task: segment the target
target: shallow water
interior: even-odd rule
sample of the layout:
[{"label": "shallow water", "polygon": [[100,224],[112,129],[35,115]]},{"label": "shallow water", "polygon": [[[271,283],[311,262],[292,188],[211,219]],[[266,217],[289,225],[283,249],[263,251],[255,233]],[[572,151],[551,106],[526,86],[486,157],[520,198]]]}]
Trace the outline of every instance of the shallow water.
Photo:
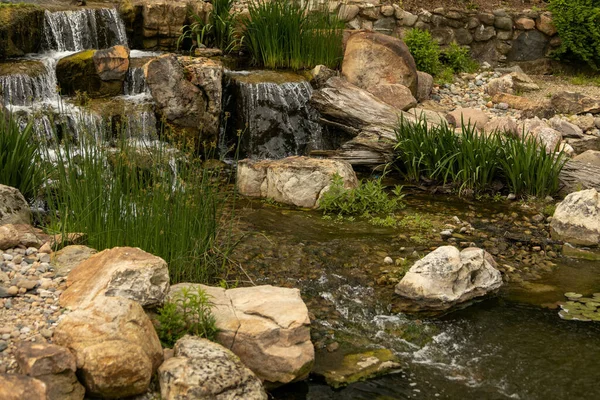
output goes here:
[{"label": "shallow water", "polygon": [[[497,297],[486,300],[438,318],[415,318],[393,313],[393,285],[379,285],[374,282],[388,268],[382,261],[384,256],[409,257],[411,251],[427,252],[429,247],[441,245],[432,239],[424,247],[399,238],[403,231],[396,228],[376,228],[362,221],[336,223],[324,220],[315,212],[273,207],[254,202],[239,212],[244,230],[253,234],[244,239],[238,254],[244,254],[242,264],[257,283],[268,283],[301,288],[303,297],[315,319],[313,323],[313,340],[317,345],[317,364],[324,364],[333,355],[320,348],[334,340],[342,344],[337,352],[350,353],[378,347],[389,348],[396,352],[405,367],[397,373],[354,385],[335,391],[313,376],[309,382],[286,387],[274,394],[277,399],[565,399],[600,399],[600,324],[560,320],[556,309],[546,308],[562,300],[565,291],[575,291],[587,294],[600,291],[599,262],[579,261],[559,257],[553,260],[557,265],[536,280],[506,284]],[[515,205],[470,203],[450,198],[442,201],[414,195],[403,213],[426,212],[443,219],[456,215],[468,220],[482,232],[492,235],[512,228],[488,222],[493,214],[519,212],[526,220],[534,211],[520,211]],[[467,218],[469,204],[477,210]],[[512,230],[516,232],[522,229],[517,223]],[[416,335],[404,335],[416,329]],[[512,259],[512,266],[522,267]]]}]

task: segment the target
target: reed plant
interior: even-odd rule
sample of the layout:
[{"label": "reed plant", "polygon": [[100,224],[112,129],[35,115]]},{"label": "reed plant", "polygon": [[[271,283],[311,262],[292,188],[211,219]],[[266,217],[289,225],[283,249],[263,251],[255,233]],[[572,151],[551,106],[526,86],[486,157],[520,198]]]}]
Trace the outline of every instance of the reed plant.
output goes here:
[{"label": "reed plant", "polygon": [[559,174],[566,161],[565,155],[558,151],[547,153],[543,145],[533,136],[524,134],[519,137],[514,137],[498,132],[486,133],[478,130],[473,126],[465,125],[458,134],[449,125],[429,126],[424,119],[412,123],[402,119],[396,129],[395,166],[410,181],[428,180],[444,184],[451,183],[457,185],[460,193],[467,189],[476,192],[489,191],[495,182],[501,182],[514,194],[543,196],[555,193],[559,190]]},{"label": "reed plant", "polygon": [[218,48],[227,53],[231,52],[237,49],[239,44],[239,40],[236,36],[236,29],[235,25],[237,16],[232,10],[234,0],[213,0],[212,4],[213,8],[206,17],[192,12],[190,12],[190,18],[194,21],[182,27],[182,32],[177,41],[177,48],[182,47],[187,40],[191,40],[194,44],[190,47],[190,52],[201,45]]},{"label": "reed plant", "polygon": [[307,10],[308,1],[303,3],[296,0],[253,0],[248,7],[249,15],[242,20],[244,46],[250,55],[254,64],[274,69],[281,68],[288,68],[296,70],[313,67],[320,64],[333,68],[338,68],[341,62],[343,54],[342,44],[343,22],[334,15],[330,15],[326,10]]},{"label": "reed plant", "polygon": [[126,139],[119,139],[114,147],[110,148],[83,133],[76,144],[65,141],[49,147],[47,157],[54,160],[50,188],[47,192],[46,199],[50,211],[48,225],[49,229],[57,233],[82,232],[87,234],[89,246],[99,250],[120,246],[138,247],[163,258],[169,265],[171,282],[213,282],[222,272],[224,261],[220,256],[225,250],[216,243],[221,232],[219,220],[225,199],[213,173],[201,167],[201,161],[192,155],[174,149],[163,143],[145,144],[136,143]]},{"label": "reed plant", "polygon": [[36,138],[31,124],[21,127],[19,123],[11,113],[4,114],[0,109],[0,184],[16,187],[23,195],[26,199],[30,201],[34,199],[43,181],[44,172],[41,164],[39,142]]}]

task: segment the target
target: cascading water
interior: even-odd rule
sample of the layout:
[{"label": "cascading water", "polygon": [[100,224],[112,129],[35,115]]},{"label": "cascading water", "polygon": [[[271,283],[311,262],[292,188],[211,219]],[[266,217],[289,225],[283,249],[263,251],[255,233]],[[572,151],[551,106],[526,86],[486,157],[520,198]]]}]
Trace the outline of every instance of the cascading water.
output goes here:
[{"label": "cascading water", "polygon": [[130,67],[127,74],[124,84],[124,95],[135,96],[148,93],[149,89],[146,82],[144,73],[143,68],[139,67]]},{"label": "cascading water", "polygon": [[44,29],[45,38],[43,45],[44,49],[48,51],[54,50],[59,52],[70,51],[79,51],[87,49],[98,49],[105,48],[120,44],[127,45],[125,27],[115,8],[103,8],[101,9],[85,9],[74,11],[45,12]]},{"label": "cascading water", "polygon": [[248,157],[277,159],[292,155],[303,155],[310,149],[320,148],[321,128],[318,122],[318,113],[308,104],[313,90],[307,81],[294,74],[259,71],[255,72],[228,72],[224,92],[225,110],[232,118],[221,125],[227,130],[222,136],[221,150],[237,142],[238,132],[242,131],[241,154]]},{"label": "cascading water", "polygon": [[43,65],[44,71],[38,74],[31,75],[23,73],[12,74],[8,75],[0,76],[0,92],[2,95],[3,104],[7,105],[9,104],[22,106],[50,99],[56,96],[56,76],[52,69],[48,65]]}]

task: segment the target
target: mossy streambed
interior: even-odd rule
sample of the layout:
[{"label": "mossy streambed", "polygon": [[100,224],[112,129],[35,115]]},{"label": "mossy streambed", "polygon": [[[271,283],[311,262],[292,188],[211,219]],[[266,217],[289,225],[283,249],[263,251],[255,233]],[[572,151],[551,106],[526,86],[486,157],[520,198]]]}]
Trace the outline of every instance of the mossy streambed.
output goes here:
[{"label": "mossy streambed", "polygon": [[[285,208],[266,201],[242,201],[238,212],[240,233],[246,234],[232,255],[256,284],[272,284],[300,288],[310,311],[317,361],[309,382],[285,387],[273,394],[278,399],[406,399],[410,398],[475,399],[594,399],[600,396],[597,374],[600,364],[600,323],[568,321],[559,318],[558,302],[567,301],[564,292],[575,291],[589,297],[600,290],[599,262],[565,258],[560,255],[560,246],[548,239],[545,220],[540,217],[544,205],[467,201],[446,196],[410,195],[406,197],[407,207],[400,211],[397,225],[393,227],[374,226],[359,217],[353,221],[322,218],[320,212]],[[493,252],[506,281],[498,296],[442,316],[407,316],[394,311],[394,285],[413,261],[446,242],[439,233],[449,224],[456,227],[455,246],[475,244]],[[351,359],[369,367],[376,378],[362,381],[365,376],[346,369]],[[351,384],[333,389],[333,377],[348,376]],[[402,366],[391,370],[379,371],[379,365],[397,362]],[[391,264],[384,262],[386,256],[394,260]],[[392,350],[393,358],[381,348]],[[383,354],[378,365],[374,358]]]}]

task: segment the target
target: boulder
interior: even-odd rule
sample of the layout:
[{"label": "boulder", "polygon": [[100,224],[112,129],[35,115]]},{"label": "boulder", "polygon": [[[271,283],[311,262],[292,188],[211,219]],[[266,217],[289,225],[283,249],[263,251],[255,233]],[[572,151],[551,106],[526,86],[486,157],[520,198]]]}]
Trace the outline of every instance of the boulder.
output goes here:
[{"label": "boulder", "polygon": [[575,245],[596,246],[600,244],[600,196],[597,190],[593,188],[572,193],[566,196],[564,200],[558,204],[550,225],[552,238],[565,241]]},{"label": "boulder", "polygon": [[539,86],[527,75],[521,71],[515,71],[497,78],[491,79],[486,86],[486,91],[489,95],[493,96],[499,93],[513,94],[516,92],[526,92],[539,90]]},{"label": "boulder", "polygon": [[503,93],[512,94],[514,93],[513,86],[513,81],[511,75],[503,75],[503,76],[489,80],[488,84],[487,84],[485,89],[487,94],[494,96],[499,93]]},{"label": "boulder", "polygon": [[426,100],[429,100],[433,87],[433,77],[429,74],[424,72],[418,71],[418,80],[417,99],[420,103]]},{"label": "boulder", "polygon": [[173,125],[184,130],[190,137],[200,140],[215,140],[218,131],[221,108],[223,65],[217,61],[205,58],[194,58],[184,57],[178,58],[172,54],[167,54],[156,58],[145,65],[145,72],[146,80],[152,96],[156,103],[158,113]]},{"label": "boulder", "polygon": [[449,113],[446,117],[449,123],[457,128],[461,128],[464,123],[464,126],[468,126],[468,125],[477,127],[479,129],[483,129],[489,120],[489,119],[486,113],[479,109],[469,108],[458,108],[453,111]]},{"label": "boulder", "polygon": [[76,370],[76,361],[74,355],[66,348],[52,344],[29,342],[21,342],[17,347],[15,357],[20,369],[21,373],[33,377],[40,380],[46,384],[48,400],[83,400],[85,393],[85,388],[79,383],[75,374]]},{"label": "boulder", "polygon": [[484,131],[489,133],[492,132],[496,132],[505,133],[511,136],[516,136],[520,135],[518,126],[516,120],[511,117],[504,116],[502,117],[498,117],[491,120],[484,126]]},{"label": "boulder", "polygon": [[417,96],[418,78],[415,62],[407,47],[402,40],[388,36],[384,34],[364,31],[359,31],[351,35],[347,40],[342,67],[342,75],[351,83],[367,90],[378,85],[389,84],[398,84],[408,87],[413,95]]},{"label": "boulder", "polygon": [[322,195],[329,189],[335,174],[341,175],[345,188],[355,188],[359,184],[351,165],[343,161],[319,159],[299,156],[294,156],[279,160],[267,160],[257,161],[246,159],[238,162],[237,177],[237,184],[240,194],[251,197],[269,198],[275,201],[300,207],[317,208]]},{"label": "boulder", "polygon": [[545,57],[549,46],[549,38],[538,30],[531,30],[527,31],[519,31],[521,32],[516,39],[512,41],[512,46],[507,56],[507,61],[530,61],[539,59]]},{"label": "boulder", "polygon": [[98,296],[85,308],[78,309],[64,316],[56,327],[53,337],[53,343],[67,348],[75,355],[78,374],[90,397],[119,398],[145,393],[148,388],[152,376],[163,360],[163,351],[153,325],[141,306],[134,301],[119,297],[110,297]]},{"label": "boulder", "polygon": [[518,132],[521,135],[532,136],[536,138],[545,149],[549,153],[556,151],[562,139],[562,134],[556,130],[552,128],[545,122],[536,117],[532,119],[528,119],[524,121]]},{"label": "boulder", "polygon": [[0,227],[0,250],[5,250],[16,247],[20,241],[19,233],[12,224],[7,224]]},{"label": "boulder", "polygon": [[162,400],[207,399],[229,399],[266,400],[268,397],[262,386],[260,381],[240,360],[235,354],[218,344],[201,338],[190,336],[185,336],[177,342],[174,348],[174,356],[165,361],[160,367],[158,373],[161,395]]},{"label": "boulder", "polygon": [[382,85],[377,85],[369,89],[370,93],[385,103],[386,103],[399,110],[408,110],[415,107],[417,103],[417,101],[409,89],[405,86],[398,84],[380,84]]},{"label": "boulder", "polygon": [[85,50],[63,58],[58,62],[56,68],[57,79],[62,94],[74,95],[78,92],[84,92],[91,97],[110,97],[122,94],[123,85],[129,66],[129,49],[121,44],[107,49],[99,50]]},{"label": "boulder", "polygon": [[496,104],[501,103],[506,103],[511,108],[522,110],[526,118],[538,117],[543,118],[550,118],[556,114],[556,112],[549,100],[535,101],[527,98],[506,93],[496,93],[491,100]]},{"label": "boulder", "polygon": [[592,150],[588,150],[580,154],[573,158],[574,161],[577,161],[592,165],[600,168],[600,151]]},{"label": "boulder", "polygon": [[413,265],[396,287],[395,291],[402,299],[403,303],[401,307],[407,310],[446,310],[456,305],[493,292],[500,288],[502,281],[501,273],[496,268],[496,263],[490,254],[480,248],[468,248],[461,251],[452,246],[442,246],[427,255]]},{"label": "boulder", "polygon": [[46,384],[40,380],[27,376],[15,374],[4,374],[0,373],[0,399],[5,400],[50,400],[47,394]]},{"label": "boulder", "polygon": [[8,186],[0,184],[0,225],[9,224],[31,224],[31,211],[27,202],[18,189]]},{"label": "boulder", "polygon": [[600,98],[593,98],[580,93],[563,91],[552,94],[551,102],[558,113],[567,114],[571,114],[600,113]]},{"label": "boulder", "polygon": [[83,245],[71,245],[51,254],[51,262],[55,270],[55,275],[58,277],[63,277],[68,275],[77,265],[91,257],[93,255],[97,253],[97,250],[91,248]]},{"label": "boulder", "polygon": [[7,58],[18,57],[22,56],[28,53],[35,53],[39,52],[44,36],[43,30],[44,24],[44,9],[37,5],[24,3],[17,6],[6,5],[0,8],[0,60]]},{"label": "boulder", "polygon": [[550,12],[543,12],[536,21],[536,28],[543,33],[549,36],[554,36],[557,32],[555,25],[553,24],[552,15]]},{"label": "boulder", "polygon": [[74,309],[87,306],[97,298],[103,296],[119,296],[135,301],[144,307],[156,307],[161,305],[168,291],[169,285],[169,273],[167,263],[161,258],[146,252],[138,248],[124,247],[115,247],[93,255],[79,264],[67,276],[67,288],[60,297],[60,303],[62,307]]},{"label": "boulder", "polygon": [[39,229],[27,224],[15,224],[14,226],[17,231],[19,235],[19,244],[28,248],[30,247],[34,247],[39,249],[43,244],[50,240],[50,236],[46,234],[43,230]]},{"label": "boulder", "polygon": [[[305,379],[310,371],[314,362],[314,348],[310,339],[310,322],[306,306],[302,300],[298,289],[275,287],[269,285],[226,290],[222,288],[194,285],[200,287],[209,294],[214,305],[212,312],[216,319],[217,332],[217,341],[237,355],[245,365],[251,369],[260,379],[271,385],[279,385]],[[181,284],[171,287],[170,296],[185,287],[194,284]]]},{"label": "boulder", "polygon": [[550,126],[556,130],[560,132],[563,138],[583,138],[584,134],[581,128],[576,125],[569,122],[561,119],[558,117],[554,117],[549,120]]}]

